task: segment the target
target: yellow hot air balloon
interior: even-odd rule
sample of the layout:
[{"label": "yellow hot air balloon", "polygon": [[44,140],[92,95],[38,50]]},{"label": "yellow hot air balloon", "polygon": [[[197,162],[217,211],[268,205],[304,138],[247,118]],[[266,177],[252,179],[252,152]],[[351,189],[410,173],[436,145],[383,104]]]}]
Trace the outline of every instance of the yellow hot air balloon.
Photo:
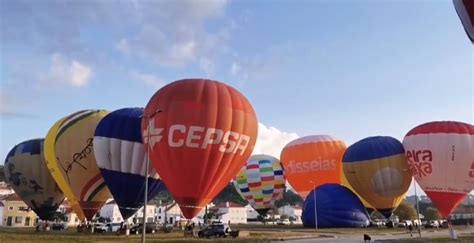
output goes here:
[{"label": "yellow hot air balloon", "polygon": [[407,191],[411,183],[412,177],[409,171],[402,144],[395,138],[384,136],[378,136],[374,137],[369,137],[359,141],[348,147],[343,158],[343,169],[347,180],[358,195],[367,201],[378,211],[388,218],[401,202],[404,198]]},{"label": "yellow hot air balloon", "polygon": [[54,148],[54,143],[57,133],[59,127],[65,119],[65,117],[55,123],[49,130],[45,139],[44,146],[44,154],[45,160],[47,167],[51,174],[53,178],[68,200],[73,210],[77,216],[80,220],[84,220],[85,216],[77,200],[68,184],[65,179],[65,178],[61,172],[59,165],[56,159]]},{"label": "yellow hot air balloon", "polygon": [[54,144],[52,145],[56,162],[54,169],[62,175],[63,180],[60,182],[62,187],[68,187],[78,202],[86,218],[90,220],[94,215],[111,195],[107,187],[101,174],[94,155],[93,146],[93,139],[96,127],[100,121],[108,112],[104,110],[83,110],[70,115],[66,117],[60,122],[53,140]]},{"label": "yellow hot air balloon", "polygon": [[343,171],[341,173],[341,182],[340,184],[344,186],[350,190],[355,194],[356,194],[367,210],[370,215],[374,210],[375,210],[373,206],[370,204],[363,198],[359,195],[357,193],[354,189],[350,184],[347,179]]}]

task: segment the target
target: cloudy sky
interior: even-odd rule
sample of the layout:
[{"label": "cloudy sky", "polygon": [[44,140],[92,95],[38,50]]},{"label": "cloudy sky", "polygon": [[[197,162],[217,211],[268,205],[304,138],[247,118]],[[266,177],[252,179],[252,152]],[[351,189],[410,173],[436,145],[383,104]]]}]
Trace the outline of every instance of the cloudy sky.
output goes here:
[{"label": "cloudy sky", "polygon": [[375,135],[389,135],[401,140],[408,130],[424,122],[436,120],[455,120],[473,123],[473,115],[472,45],[466,36],[450,0],[420,1],[405,0],[397,1],[356,1],[302,0],[250,1],[210,0],[120,1],[106,0],[62,1],[0,0],[0,104],[1,126],[0,157],[4,158],[11,147],[20,142],[31,138],[44,137],[51,125],[60,118],[77,110],[92,108],[112,110],[125,107],[144,107],[155,90],[170,82],[187,77],[205,77],[222,81],[240,90],[253,104],[259,118],[259,140],[255,151],[279,156],[282,147],[289,141],[299,136],[327,134],[343,139],[349,145],[365,137]]}]

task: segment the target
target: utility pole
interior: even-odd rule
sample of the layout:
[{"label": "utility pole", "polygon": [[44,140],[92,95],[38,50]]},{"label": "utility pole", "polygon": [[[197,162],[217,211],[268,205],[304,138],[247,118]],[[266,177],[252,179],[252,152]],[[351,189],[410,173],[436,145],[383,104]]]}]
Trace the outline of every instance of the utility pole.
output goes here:
[{"label": "utility pole", "polygon": [[154,121],[153,117],[157,114],[162,112],[163,111],[159,109],[155,111],[155,112],[148,116],[142,116],[142,118],[144,117],[148,119],[147,134],[147,145],[146,143],[147,149],[146,159],[145,172],[145,180],[144,201],[143,215],[142,234],[142,238],[140,242],[145,243],[146,237],[146,228],[147,210],[147,206],[148,196],[147,198],[148,190],[149,166],[149,161],[151,142],[150,126],[153,125],[154,127]]}]

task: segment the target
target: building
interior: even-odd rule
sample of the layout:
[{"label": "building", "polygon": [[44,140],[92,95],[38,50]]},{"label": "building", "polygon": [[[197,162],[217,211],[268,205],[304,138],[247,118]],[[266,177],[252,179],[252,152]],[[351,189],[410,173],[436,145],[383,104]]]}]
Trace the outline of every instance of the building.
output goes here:
[{"label": "building", "polygon": [[[125,220],[123,219],[118,206],[114,200],[112,200],[108,202],[101,208],[99,213],[101,217],[106,218],[107,218],[113,223],[120,223]],[[139,223],[143,222],[143,207],[138,210],[138,211],[125,221],[128,223]],[[146,222],[155,222],[155,217],[156,205],[151,204],[147,204],[147,218]]]},{"label": "building", "polygon": [[[114,200],[112,200],[108,202],[101,208],[99,213],[101,217],[106,218],[107,218],[113,223],[121,223],[123,220],[122,216],[119,210],[118,206]],[[131,222],[130,220],[129,224]]]},{"label": "building", "polygon": [[[289,220],[294,222],[295,223],[302,223],[301,216],[302,218],[302,209],[300,206],[296,205],[295,206],[289,205],[285,205],[285,206],[278,208],[278,212],[281,216],[284,215],[288,216]],[[293,220],[290,219],[295,219]]]},{"label": "building", "polygon": [[175,226],[176,222],[180,221],[183,216],[181,211],[177,203],[173,202],[172,203],[166,204],[160,204],[156,207],[156,211],[155,213],[156,217],[156,221],[160,223],[174,224]]},{"label": "building", "polygon": [[81,221],[73,210],[67,199],[65,199],[59,207],[58,206],[57,212],[60,212],[64,214],[65,216],[65,223],[66,223],[68,227],[76,227]]},{"label": "building", "polygon": [[240,223],[245,224],[247,223],[247,209],[246,207],[239,204],[228,202],[214,206],[211,209],[221,222],[225,223],[230,222],[234,224]]},{"label": "building", "polygon": [[14,193],[14,191],[6,182],[2,181],[1,183],[0,181],[0,197],[12,194]]},{"label": "building", "polygon": [[259,221],[259,217],[258,219],[259,213],[249,204],[248,204],[245,206],[246,210],[247,220],[248,222],[252,222]]},{"label": "building", "polygon": [[17,194],[9,194],[11,195],[4,196],[0,198],[0,225],[10,227],[31,227],[35,226],[36,219],[37,217],[33,210],[30,209]]}]

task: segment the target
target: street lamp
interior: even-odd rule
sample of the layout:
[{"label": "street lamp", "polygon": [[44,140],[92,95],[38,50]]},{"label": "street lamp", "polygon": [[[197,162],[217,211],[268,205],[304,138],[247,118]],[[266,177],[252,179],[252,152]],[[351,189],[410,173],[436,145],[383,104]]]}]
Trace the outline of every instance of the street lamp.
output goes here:
[{"label": "street lamp", "polygon": [[417,187],[415,179],[413,178],[414,185],[415,189],[414,188],[416,202],[417,216],[418,223],[417,226],[420,239],[421,237],[421,221],[419,215],[420,215],[418,199],[417,191]]},{"label": "street lamp", "polygon": [[314,191],[313,195],[314,203],[314,208],[315,224],[315,230],[318,230],[317,214],[317,210],[316,195],[316,183],[311,180],[309,182],[313,185]]},{"label": "street lamp", "polygon": [[141,116],[148,119],[147,134],[147,147],[145,175],[145,180],[144,201],[143,215],[142,234],[142,238],[140,242],[145,243],[146,228],[147,210],[147,206],[148,196],[147,198],[148,190],[149,166],[149,160],[151,141],[151,137],[150,126],[153,124],[154,127],[154,121],[153,117],[157,114],[162,112],[162,110],[158,109],[156,111],[151,114],[147,116],[143,115]]}]

